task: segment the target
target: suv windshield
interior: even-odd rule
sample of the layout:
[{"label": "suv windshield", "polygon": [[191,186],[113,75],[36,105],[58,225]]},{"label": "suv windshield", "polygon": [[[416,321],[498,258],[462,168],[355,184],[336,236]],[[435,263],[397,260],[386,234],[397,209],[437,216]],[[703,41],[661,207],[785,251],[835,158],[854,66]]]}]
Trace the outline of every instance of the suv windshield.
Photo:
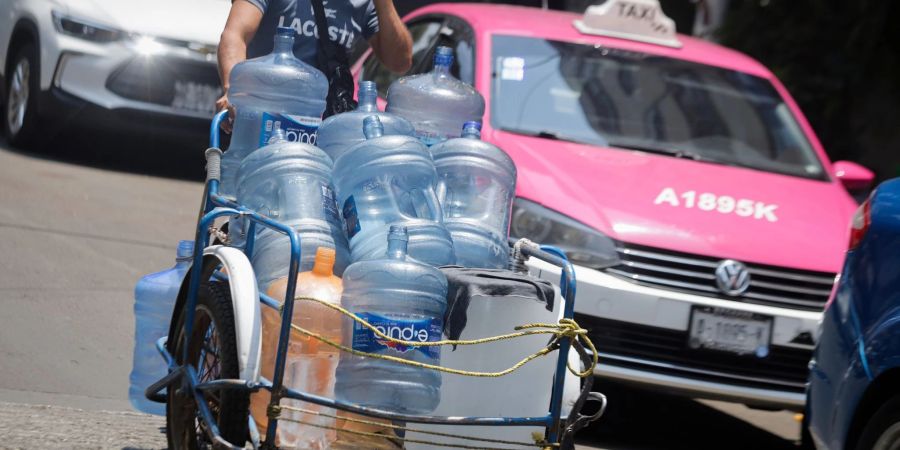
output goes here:
[{"label": "suv windshield", "polygon": [[632,149],[817,179],[827,179],[822,166],[789,109],[770,82],[763,78],[736,71],[665,57],[598,46],[528,37],[497,35],[492,40],[493,73],[491,119],[495,128],[517,133],[595,145]]}]

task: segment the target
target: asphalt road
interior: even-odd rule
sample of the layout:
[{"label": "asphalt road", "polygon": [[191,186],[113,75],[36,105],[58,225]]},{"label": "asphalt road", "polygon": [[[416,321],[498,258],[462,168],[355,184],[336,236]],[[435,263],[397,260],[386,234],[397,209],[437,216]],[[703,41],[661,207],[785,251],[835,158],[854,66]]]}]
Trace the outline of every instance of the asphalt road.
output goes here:
[{"label": "asphalt road", "polygon": [[[192,238],[201,191],[203,141],[180,147],[151,136],[104,138],[88,133],[58,136],[40,152],[17,152],[0,139],[0,364],[0,448],[161,448],[165,445],[160,418],[130,412],[127,394],[133,339],[133,286],[142,275],[172,266],[177,240]],[[756,411],[720,402],[701,402],[659,395],[625,393],[611,398],[620,405],[602,425],[582,432],[580,449],[640,450],[671,449],[790,449],[799,432],[791,413]],[[599,382],[600,391],[612,388]]]}]

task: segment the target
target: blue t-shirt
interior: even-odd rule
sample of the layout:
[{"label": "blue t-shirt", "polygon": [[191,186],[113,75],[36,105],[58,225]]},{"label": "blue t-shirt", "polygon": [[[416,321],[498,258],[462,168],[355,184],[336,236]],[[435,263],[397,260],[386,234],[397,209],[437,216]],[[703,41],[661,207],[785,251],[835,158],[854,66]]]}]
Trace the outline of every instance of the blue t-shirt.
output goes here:
[{"label": "blue t-shirt", "polygon": [[[276,28],[281,26],[293,28],[297,34],[294,50],[295,56],[307,63],[317,67],[318,41],[318,34],[314,12],[310,0],[245,0],[257,7],[264,13],[255,36],[248,45],[247,54],[249,59],[267,54],[272,51]],[[326,19],[329,26],[328,35],[330,39],[349,50],[360,36],[367,40],[377,33],[379,26],[376,11],[372,0],[323,0]]]}]

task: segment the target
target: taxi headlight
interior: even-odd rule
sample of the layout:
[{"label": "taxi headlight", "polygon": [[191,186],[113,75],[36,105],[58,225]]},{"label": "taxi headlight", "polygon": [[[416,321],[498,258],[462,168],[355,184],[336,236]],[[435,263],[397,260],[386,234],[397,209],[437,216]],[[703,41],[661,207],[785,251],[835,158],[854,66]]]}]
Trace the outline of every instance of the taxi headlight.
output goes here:
[{"label": "taxi headlight", "polygon": [[572,263],[598,269],[617,265],[619,261],[614,242],[607,236],[575,220],[530,201],[516,197],[513,204],[510,234],[513,238],[527,238],[539,244],[552,245],[561,248]]},{"label": "taxi headlight", "polygon": [[55,11],[53,13],[53,19],[56,30],[60,33],[95,42],[111,42],[116,41],[124,37],[125,33],[119,30],[106,26],[93,23],[87,20],[79,19],[63,15]]}]

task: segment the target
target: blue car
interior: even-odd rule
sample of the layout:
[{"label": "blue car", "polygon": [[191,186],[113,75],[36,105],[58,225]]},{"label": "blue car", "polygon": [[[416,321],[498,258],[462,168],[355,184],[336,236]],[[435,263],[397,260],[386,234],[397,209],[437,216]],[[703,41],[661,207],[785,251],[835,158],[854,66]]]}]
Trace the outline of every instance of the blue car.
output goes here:
[{"label": "blue car", "polygon": [[860,207],[853,219],[849,247],[842,273],[824,313],[820,338],[812,360],[807,403],[807,426],[817,449],[841,450],[900,449],[900,178],[881,184]]}]

